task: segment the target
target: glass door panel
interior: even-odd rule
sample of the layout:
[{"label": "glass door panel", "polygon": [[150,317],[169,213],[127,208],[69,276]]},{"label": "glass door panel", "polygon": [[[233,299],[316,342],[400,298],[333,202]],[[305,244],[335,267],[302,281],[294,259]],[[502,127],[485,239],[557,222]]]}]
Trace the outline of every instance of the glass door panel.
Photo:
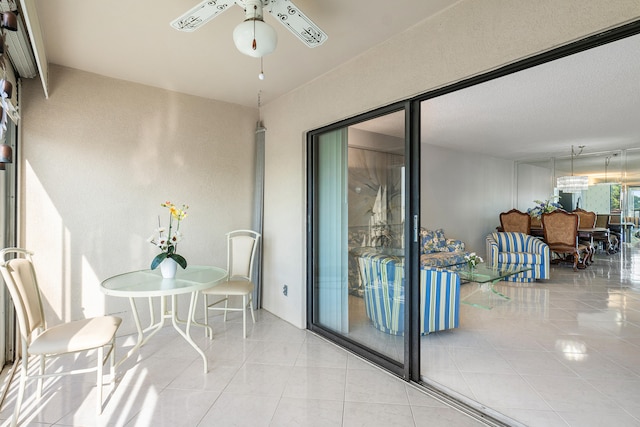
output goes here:
[{"label": "glass door panel", "polygon": [[[4,170],[0,170],[0,239],[3,248],[16,246],[17,241],[16,234],[17,225],[16,210],[17,187],[16,187],[18,168],[17,126],[12,120],[8,120],[4,143],[11,146],[13,154],[13,163],[2,164]],[[5,362],[12,361],[14,357],[14,309],[5,286],[1,283],[2,290],[0,290],[0,336],[4,337],[0,342],[0,367],[4,366]]]},{"label": "glass door panel", "polygon": [[396,363],[404,363],[404,324],[405,290],[404,269],[405,143],[404,132],[405,114],[403,110],[321,133],[315,137],[312,149],[314,160],[312,168],[313,217],[312,224],[313,236],[312,287],[313,323],[339,336],[356,347],[369,351]]}]

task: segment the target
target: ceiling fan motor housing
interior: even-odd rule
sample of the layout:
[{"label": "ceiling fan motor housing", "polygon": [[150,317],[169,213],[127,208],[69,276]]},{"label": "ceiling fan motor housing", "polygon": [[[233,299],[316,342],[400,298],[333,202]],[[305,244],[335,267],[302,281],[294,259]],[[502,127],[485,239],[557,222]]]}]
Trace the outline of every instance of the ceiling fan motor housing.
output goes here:
[{"label": "ceiling fan motor housing", "polygon": [[244,5],[243,6],[245,11],[245,20],[256,19],[263,20],[264,15],[263,14],[263,7],[269,4],[268,0],[264,2],[261,0],[245,0],[240,2]]}]

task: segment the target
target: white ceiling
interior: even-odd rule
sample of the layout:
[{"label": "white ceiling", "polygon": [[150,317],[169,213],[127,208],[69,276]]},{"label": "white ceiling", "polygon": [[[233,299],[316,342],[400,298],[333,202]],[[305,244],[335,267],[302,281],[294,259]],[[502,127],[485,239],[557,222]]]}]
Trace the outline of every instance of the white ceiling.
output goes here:
[{"label": "white ceiling", "polygon": [[244,10],[238,6],[231,7],[194,32],[180,32],[170,27],[169,23],[198,4],[202,0],[135,0],[118,5],[102,0],[36,0],[37,10],[44,37],[48,62],[125,80],[198,96],[255,107],[259,90],[264,104],[316,78],[398,33],[453,4],[458,0],[396,0],[392,2],[367,0],[292,0],[296,6],[329,35],[327,41],[319,47],[308,48],[268,12],[263,19],[277,31],[278,45],[275,51],[264,58],[265,81],[259,81],[260,60],[243,55],[235,48],[232,38],[233,29],[245,19]]},{"label": "white ceiling", "polygon": [[[200,2],[196,0],[136,0],[117,7],[103,0],[35,0],[43,34],[48,62],[116,78],[189,94],[249,106],[257,106],[259,93],[264,104],[322,75],[398,33],[455,4],[459,0],[396,0],[392,3],[380,0],[294,0],[295,5],[328,34],[328,41],[311,50],[291,34],[269,13],[264,19],[278,32],[278,48],[264,59],[265,81],[259,81],[260,60],[240,54],[232,43],[232,30],[245,16],[239,6],[232,7],[193,33],[178,32],[168,23]],[[585,145],[585,153],[640,147],[640,36],[636,36],[426,101],[423,106],[423,142],[515,160],[568,156],[572,145]],[[380,121],[376,131],[393,135],[397,120]]]},{"label": "white ceiling", "polygon": [[[570,157],[572,147],[584,146],[583,155],[640,147],[640,54],[640,34],[480,84],[427,100],[422,103],[421,142],[463,151],[472,151],[495,157],[516,160],[526,160]],[[360,124],[354,127],[392,136],[404,138],[404,120],[402,115],[393,114]]]},{"label": "white ceiling", "polygon": [[423,136],[429,143],[456,149],[473,150],[499,158],[520,159],[570,156],[572,146],[584,145],[584,153],[640,147],[640,36],[633,36],[484,83],[426,101],[422,107]]}]

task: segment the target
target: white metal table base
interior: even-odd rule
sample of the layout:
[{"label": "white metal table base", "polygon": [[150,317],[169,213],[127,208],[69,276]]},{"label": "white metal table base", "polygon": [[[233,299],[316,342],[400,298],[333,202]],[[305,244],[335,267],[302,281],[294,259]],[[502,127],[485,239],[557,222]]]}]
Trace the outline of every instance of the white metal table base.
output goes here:
[{"label": "white metal table base", "polygon": [[[204,372],[208,373],[208,362],[205,354],[193,340],[190,333],[191,325],[193,324],[204,327],[212,334],[211,327],[207,325],[197,322],[193,319],[198,292],[192,292],[190,298],[189,309],[189,313],[186,321],[180,320],[178,316],[177,301],[177,295],[171,295],[171,310],[167,310],[167,296],[160,296],[160,310],[161,314],[159,319],[156,323],[155,316],[155,312],[152,301],[153,297],[149,297],[150,325],[143,329],[141,323],[134,296],[129,298],[135,323],[138,333],[138,338],[136,344],[128,352],[123,359],[118,362],[117,367],[121,364],[143,345],[147,343],[149,339],[164,327],[166,319],[171,318],[171,322],[174,328],[198,353],[202,357],[204,365]],[[186,326],[184,331],[178,326],[179,322],[185,324]]]}]

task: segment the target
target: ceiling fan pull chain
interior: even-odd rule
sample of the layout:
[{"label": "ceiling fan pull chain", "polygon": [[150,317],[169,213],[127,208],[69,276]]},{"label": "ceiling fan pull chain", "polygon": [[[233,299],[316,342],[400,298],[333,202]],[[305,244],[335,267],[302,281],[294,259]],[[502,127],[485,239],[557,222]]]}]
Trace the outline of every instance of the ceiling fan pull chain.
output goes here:
[{"label": "ceiling fan pull chain", "polygon": [[253,28],[253,36],[252,49],[255,51],[257,48],[257,44],[255,35],[255,31],[257,11],[257,5],[254,5],[254,9]]}]

